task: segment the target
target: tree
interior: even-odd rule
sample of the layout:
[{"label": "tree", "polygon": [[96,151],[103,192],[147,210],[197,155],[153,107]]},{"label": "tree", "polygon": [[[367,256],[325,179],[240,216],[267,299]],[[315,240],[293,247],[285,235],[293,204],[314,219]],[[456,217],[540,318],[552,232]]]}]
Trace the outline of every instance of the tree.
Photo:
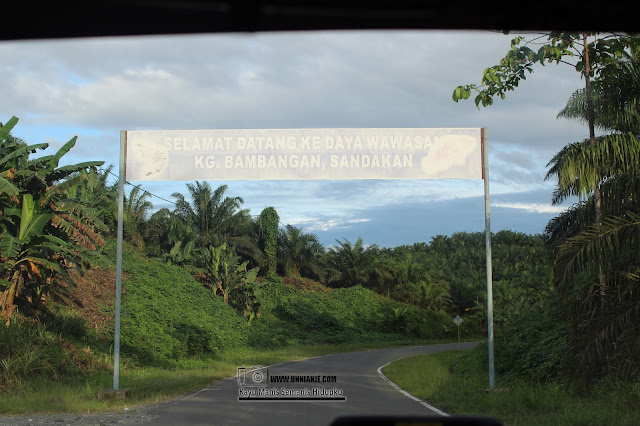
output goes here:
[{"label": "tree", "polygon": [[151,257],[160,257],[165,253],[170,251],[173,246],[178,240],[173,238],[174,218],[172,212],[167,208],[162,208],[151,215],[144,228],[145,253]]},{"label": "tree", "polygon": [[407,250],[398,250],[388,261],[391,277],[387,282],[386,288],[381,288],[379,292],[395,299],[431,310],[440,311],[446,311],[452,309],[451,287],[445,272],[437,262],[433,255],[428,255],[426,249],[419,250],[415,248]]},{"label": "tree", "polygon": [[[598,126],[614,133],[598,138],[595,148],[571,147],[577,153],[584,151],[581,160],[592,168],[601,171],[602,221],[598,223],[593,221],[593,194],[548,223],[546,230],[547,241],[556,250],[555,281],[568,314],[569,346],[575,372],[585,383],[598,377],[604,372],[625,379],[638,378],[640,369],[640,300],[637,290],[640,279],[640,259],[637,254],[640,241],[640,163],[639,156],[640,116],[638,107],[640,96],[640,57],[637,50],[623,57],[606,79],[596,79],[594,83],[594,109],[599,112],[595,119]],[[585,120],[584,93],[577,90],[559,115]],[[598,265],[598,272],[604,271],[607,277],[606,289],[601,285],[597,292],[591,281],[594,263]],[[559,198],[579,187],[576,183],[559,188],[553,196]],[[569,159],[562,158],[565,170],[574,167],[576,153],[570,155],[560,152]]]},{"label": "tree", "polygon": [[[612,133],[597,139],[598,148],[594,155],[585,152],[582,146],[572,147],[571,154],[564,152],[558,154],[549,164],[553,166],[548,175],[557,175],[559,183],[553,198],[554,203],[562,201],[569,195],[585,195],[577,193],[580,185],[571,182],[579,178],[566,170],[577,169],[575,163],[579,161],[576,157],[581,157],[590,163],[588,169],[599,169],[603,171],[603,178],[600,184],[602,198],[606,200],[603,216],[614,215],[621,215],[625,210],[634,208],[633,202],[638,200],[638,189],[633,175],[637,172],[638,157],[638,137],[640,133],[640,52],[633,51],[620,58],[606,80],[594,82],[593,104],[596,112],[595,119],[596,126]],[[547,228],[547,233],[557,244],[560,236],[573,236],[579,229],[568,224],[584,224],[583,229],[593,222],[589,220],[588,203],[580,203],[570,209],[568,213],[557,218]],[[558,116],[583,121],[587,120],[585,89],[580,89],[573,94]],[[567,230],[566,234],[561,233],[562,229]]]},{"label": "tree", "polygon": [[333,269],[335,285],[342,287],[348,287],[358,285],[370,287],[370,280],[377,274],[383,273],[384,269],[380,268],[381,263],[375,255],[377,248],[376,244],[365,248],[362,238],[358,238],[355,244],[353,244],[347,240],[342,241],[336,240],[339,246],[330,248],[328,254],[330,268]]},{"label": "tree", "polygon": [[151,194],[141,189],[140,186],[134,186],[128,197],[125,197],[124,204],[123,224],[125,237],[133,244],[140,248],[144,248],[143,229],[146,222],[148,213],[153,209],[153,205],[150,200]]},{"label": "tree", "polygon": [[[559,248],[554,269],[555,281],[568,313],[569,344],[570,356],[576,361],[572,365],[574,374],[587,383],[605,374],[628,380],[637,380],[640,375],[640,298],[638,290],[640,283],[640,261],[638,248],[640,244],[640,213],[628,211],[624,215],[605,218],[602,224],[594,224],[578,234],[565,240]],[[608,278],[607,291],[602,295],[589,277],[596,272],[592,266],[595,258],[602,259]]]},{"label": "tree", "polygon": [[[631,132],[636,133],[640,126],[640,52],[633,49],[629,52],[623,52],[618,60],[610,64],[606,79],[597,79],[593,82],[592,101],[595,114],[594,119],[595,126],[608,131],[623,133]],[[576,119],[584,123],[588,123],[587,94],[584,88],[576,91],[570,98],[566,105],[559,113],[557,117]]]},{"label": "tree", "polygon": [[221,185],[214,192],[207,182],[196,182],[186,184],[192,202],[187,202],[182,194],[178,193],[172,194],[176,199],[176,205],[173,214],[184,223],[183,231],[187,231],[192,234],[176,239],[184,241],[194,239],[197,248],[203,248],[209,246],[219,246],[226,243],[238,253],[257,261],[261,259],[261,254],[255,241],[250,237],[252,222],[248,210],[240,208],[244,202],[240,197],[224,197],[228,185]]},{"label": "tree", "polygon": [[280,228],[278,235],[278,247],[280,248],[278,252],[279,261],[286,276],[293,276],[297,277],[301,276],[310,277],[314,276],[322,279],[324,275],[322,268],[322,257],[324,249],[318,240],[316,234],[305,233],[299,228],[292,225],[288,225],[284,228]]},{"label": "tree", "polygon": [[112,175],[113,164],[105,168],[99,167],[90,167],[87,171],[84,170],[77,173],[83,177],[75,186],[69,187],[66,191],[67,197],[75,200],[88,208],[93,209],[102,234],[107,235],[117,228],[117,185],[108,183],[109,176]]},{"label": "tree", "polygon": [[[485,69],[480,86],[474,85],[458,86],[454,91],[452,97],[454,101],[470,98],[471,90],[479,92],[474,101],[477,107],[492,105],[494,96],[499,96],[504,100],[506,92],[515,90],[521,80],[526,80],[526,73],[532,73],[534,64],[557,63],[565,63],[574,67],[585,80],[585,100],[590,147],[596,146],[595,127],[595,111],[592,98],[592,77],[599,76],[604,81],[610,81],[618,60],[628,49],[635,50],[640,42],[640,38],[631,36],[591,34],[587,33],[553,32],[547,35],[547,40],[535,51],[529,47],[524,37],[515,37],[511,43],[511,49],[498,65]],[[593,191],[595,223],[602,223],[602,204],[599,183],[603,179],[596,169],[594,174],[586,175],[578,181],[578,192],[586,192],[588,188]],[[599,269],[599,281],[602,289],[607,285],[602,265]],[[575,63],[566,62],[572,58],[578,58]]]}]

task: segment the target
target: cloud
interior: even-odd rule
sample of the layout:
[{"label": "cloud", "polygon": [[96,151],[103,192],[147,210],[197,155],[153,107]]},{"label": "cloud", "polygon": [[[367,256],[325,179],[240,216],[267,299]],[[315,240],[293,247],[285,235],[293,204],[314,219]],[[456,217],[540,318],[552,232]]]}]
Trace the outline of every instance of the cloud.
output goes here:
[{"label": "cloud", "polygon": [[[540,70],[505,100],[486,110],[477,111],[472,101],[457,103],[451,102],[451,93],[457,85],[479,81],[483,69],[499,60],[508,49],[510,37],[486,32],[468,33],[417,31],[399,32],[334,32],[163,37],[7,43],[0,46],[3,56],[13,59],[0,72],[5,81],[16,81],[3,96],[3,103],[29,113],[36,104],[43,121],[119,128],[340,127],[461,127],[489,126],[492,140],[517,143],[524,138],[539,144],[553,143],[555,138],[575,127],[575,123],[555,120],[555,115],[569,94],[581,84],[576,72],[558,67]],[[537,120],[543,116],[554,124],[523,130],[522,121]],[[547,94],[562,92],[562,97]]]},{"label": "cloud", "polygon": [[316,231],[325,231],[343,229],[348,229],[350,225],[369,222],[371,220],[366,218],[354,219],[335,217],[337,218],[303,218],[305,217],[298,218],[294,217],[288,221],[288,224],[304,227],[305,232],[312,233]]},{"label": "cloud", "polygon": [[558,214],[566,210],[566,208],[558,206],[536,203],[520,203],[514,202],[510,203],[496,203],[492,206],[501,208],[516,209],[525,210],[532,213],[549,213]]},{"label": "cloud", "polygon": [[[488,127],[490,149],[492,214],[496,229],[517,229],[523,232],[539,232],[557,209],[548,205],[553,185],[543,181],[546,162],[566,144],[587,136],[584,124],[555,118],[572,92],[584,84],[575,71],[566,66],[538,67],[517,89],[490,107],[478,110],[472,101],[453,103],[451,93],[458,84],[478,83],[484,69],[497,63],[509,49],[510,36],[490,32],[380,31],[318,32],[290,33],[113,38],[74,40],[1,42],[0,53],[5,60],[0,66],[0,122],[15,114],[22,119],[14,133],[33,143],[48,141],[56,147],[78,134],[78,145],[64,158],[71,163],[104,159],[107,164],[118,164],[120,129],[303,128],[326,127]],[[428,240],[430,236],[462,230],[483,230],[482,180],[312,181],[211,181],[211,185],[229,184],[228,196],[241,196],[254,216],[267,206],[275,206],[283,223],[296,223],[317,233],[325,243],[344,237],[389,246]],[[184,182],[144,183],[143,188],[171,201],[171,192],[185,192]],[[155,207],[172,205],[154,198]]]},{"label": "cloud", "polygon": [[534,161],[532,157],[531,152],[527,152],[516,150],[511,150],[509,151],[500,151],[495,154],[495,158],[499,160],[500,162],[514,165],[523,169],[530,169],[534,167]]}]

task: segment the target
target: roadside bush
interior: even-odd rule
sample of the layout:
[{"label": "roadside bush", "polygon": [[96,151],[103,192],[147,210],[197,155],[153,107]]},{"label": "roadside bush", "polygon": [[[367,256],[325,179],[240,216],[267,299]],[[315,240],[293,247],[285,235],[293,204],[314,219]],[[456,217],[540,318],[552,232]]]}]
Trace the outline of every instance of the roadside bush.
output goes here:
[{"label": "roadside bush", "polygon": [[566,331],[557,302],[553,297],[549,297],[544,303],[544,309],[531,309],[526,311],[518,318],[514,319],[510,325],[496,328],[495,333],[495,352],[496,372],[502,374],[540,382],[555,381],[565,377]]}]

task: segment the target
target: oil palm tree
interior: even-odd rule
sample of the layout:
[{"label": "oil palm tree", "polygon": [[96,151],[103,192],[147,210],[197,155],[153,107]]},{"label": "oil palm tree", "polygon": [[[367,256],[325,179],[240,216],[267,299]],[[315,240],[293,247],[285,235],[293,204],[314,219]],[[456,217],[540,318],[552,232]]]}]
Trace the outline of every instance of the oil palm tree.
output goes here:
[{"label": "oil palm tree", "polygon": [[338,246],[330,248],[328,252],[329,267],[333,273],[333,277],[334,285],[340,287],[347,287],[358,285],[369,287],[371,281],[379,279],[378,275],[386,274],[386,268],[383,268],[379,259],[376,255],[378,248],[375,244],[365,248],[362,238],[358,238],[354,245],[346,239],[342,241],[336,240]]},{"label": "oil palm tree", "polygon": [[322,257],[324,249],[318,240],[316,234],[304,233],[302,229],[289,224],[285,227],[280,229],[278,235],[278,254],[279,262],[286,276],[302,276],[310,278],[315,277],[324,280],[324,274],[322,268]]},{"label": "oil palm tree", "polygon": [[146,223],[148,214],[153,208],[152,202],[150,201],[151,195],[147,192],[141,189],[140,186],[135,186],[131,191],[128,197],[125,197],[124,204],[124,212],[123,216],[124,222],[124,234],[126,239],[139,248],[144,248],[145,243],[143,237],[144,231],[143,229]]},{"label": "oil palm tree", "polygon": [[[558,244],[562,238],[571,235],[562,233],[566,231],[579,231],[581,224],[588,226],[592,223],[601,224],[607,210],[617,210],[608,208],[607,204],[621,200],[621,196],[613,190],[622,188],[618,180],[628,181],[627,177],[636,175],[639,170],[640,156],[640,52],[635,50],[609,66],[606,72],[593,82],[592,103],[593,109],[596,113],[592,120],[598,127],[611,133],[597,138],[567,145],[548,163],[549,170],[545,179],[557,177],[557,187],[552,196],[552,203],[559,204],[570,196],[580,196],[581,202],[560,219],[552,222],[546,233],[551,236],[554,244]],[[565,107],[560,111],[559,117],[589,121],[587,89],[580,89],[573,94]],[[607,286],[603,267],[599,266],[599,279],[602,290]],[[588,220],[586,212],[593,213],[593,219]],[[583,221],[575,221],[579,216]]]},{"label": "oil palm tree", "polygon": [[[565,303],[569,328],[569,346],[576,374],[585,379],[597,377],[604,372],[627,378],[640,376],[640,297],[637,292],[640,282],[640,166],[640,55],[635,51],[624,58],[604,76],[594,82],[594,108],[597,113],[595,121],[598,126],[612,133],[598,138],[594,146],[585,142],[569,145],[552,159],[547,177],[556,175],[559,183],[553,197],[554,202],[561,202],[570,195],[581,195],[581,201],[548,224],[545,231],[547,241],[556,251],[554,274],[556,285]],[[580,119],[585,119],[585,92],[577,91],[559,116]],[[600,189],[602,204],[598,206],[589,185]],[[597,273],[599,278],[597,285],[589,277]]]},{"label": "oil palm tree", "polygon": [[[244,200],[240,197],[225,197],[228,186],[223,184],[213,191],[208,182],[196,182],[186,184],[191,199],[189,203],[182,194],[176,192],[172,195],[176,200],[176,206],[173,213],[176,218],[181,220],[187,226],[183,229],[193,232],[193,238],[198,249],[210,246],[218,247],[225,243],[238,254],[252,259],[259,265],[262,256],[255,239],[251,238],[252,221],[248,209],[241,209]],[[185,237],[182,241],[188,241]]]}]

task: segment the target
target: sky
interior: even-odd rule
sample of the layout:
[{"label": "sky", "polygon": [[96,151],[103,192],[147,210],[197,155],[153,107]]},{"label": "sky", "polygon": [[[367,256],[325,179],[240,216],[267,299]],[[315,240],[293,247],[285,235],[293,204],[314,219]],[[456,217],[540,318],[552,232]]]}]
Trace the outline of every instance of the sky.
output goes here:
[{"label": "sky", "polygon": [[[337,31],[327,32],[191,35],[0,42],[0,122],[16,116],[21,120],[12,133],[31,143],[49,142],[52,152],[74,136],[79,136],[76,146],[65,157],[66,164],[97,160],[118,166],[120,130],[249,129],[322,128],[487,127],[489,139],[491,231],[509,230],[531,234],[542,233],[547,222],[576,200],[552,207],[553,180],[544,181],[548,162],[564,145],[589,137],[585,124],[555,117],[572,93],[585,84],[575,69],[565,64],[538,66],[516,90],[487,108],[477,109],[472,99],[455,103],[450,96],[457,85],[479,83],[484,69],[497,63],[508,50],[513,35],[484,31]],[[211,187],[228,184],[227,196],[241,196],[253,216],[269,205],[276,208],[282,224],[291,224],[317,236],[325,246],[335,245],[337,240],[354,241],[361,237],[366,245],[389,247],[430,241],[433,236],[485,230],[483,180],[209,181]],[[162,198],[151,198],[155,209],[172,206],[172,192],[187,193],[185,182],[131,182]]]}]

